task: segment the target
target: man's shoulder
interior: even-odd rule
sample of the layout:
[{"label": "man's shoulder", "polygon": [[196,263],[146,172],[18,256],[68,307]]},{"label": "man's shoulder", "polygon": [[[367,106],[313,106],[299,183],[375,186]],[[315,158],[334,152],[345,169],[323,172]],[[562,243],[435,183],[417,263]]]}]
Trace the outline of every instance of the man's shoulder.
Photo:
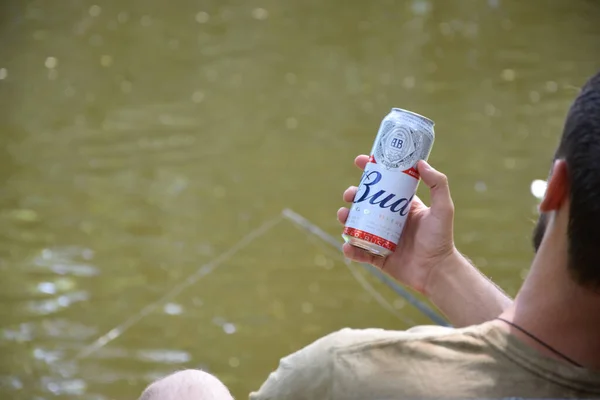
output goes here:
[{"label": "man's shoulder", "polygon": [[336,351],[347,350],[359,347],[375,345],[382,343],[397,343],[443,339],[451,340],[454,338],[459,338],[469,332],[477,331],[477,326],[461,329],[457,329],[449,327],[426,325],[421,325],[405,330],[390,330],[370,328],[368,329],[358,329],[344,328],[328,335],[314,342],[321,346],[330,348]]},{"label": "man's shoulder", "polygon": [[305,363],[315,367],[333,366],[339,358],[353,354],[358,354],[363,358],[374,354],[381,350],[385,351],[394,350],[392,353],[402,352],[406,350],[413,353],[418,352],[424,355],[431,353],[431,358],[438,358],[439,351],[450,350],[455,357],[469,348],[471,352],[474,347],[488,347],[486,341],[482,339],[486,331],[486,324],[481,324],[458,329],[454,328],[430,325],[423,325],[404,330],[390,330],[374,328],[362,329],[343,328],[318,339],[302,349],[286,357],[281,360],[284,365],[301,364]]},{"label": "man's shoulder", "polygon": [[[458,329],[436,326],[418,326],[404,331],[377,329],[354,329],[346,328],[336,331],[318,339],[302,349],[281,359],[279,368],[271,374],[258,392],[251,394],[250,399],[264,399],[287,398],[291,399],[326,398],[345,398],[350,394],[345,392],[340,396],[332,396],[339,391],[339,384],[349,389],[354,388],[359,381],[380,382],[384,387],[391,382],[398,382],[397,377],[387,382],[391,370],[402,372],[414,369],[410,360],[417,361],[427,360],[432,361],[437,358],[436,354],[458,343],[469,340],[469,337],[477,337],[478,327]],[[398,355],[408,355],[407,359],[398,358]]]},{"label": "man's shoulder", "polygon": [[456,329],[458,328],[424,325],[411,328],[406,330],[362,329],[342,329],[320,339],[313,344],[320,347],[321,361],[334,364],[343,359],[347,361],[353,358],[359,358],[361,363],[368,359],[373,359],[385,364],[386,360],[391,363],[399,364],[397,356],[403,357],[404,361],[412,363],[422,361],[443,361],[461,360],[475,353],[487,352],[489,345],[485,337],[488,330],[485,324]]},{"label": "man's shoulder", "polygon": [[[333,336],[327,358],[328,364],[331,368],[332,398],[349,399],[372,398],[394,398],[401,393],[409,397],[420,397],[431,394],[437,397],[444,395],[445,391],[451,389],[451,393],[462,393],[463,387],[472,379],[479,381],[488,378],[484,376],[490,365],[496,365],[493,359],[494,355],[485,339],[487,329],[480,325],[459,329],[431,326],[420,326],[404,331],[394,331],[374,330],[358,331],[348,330],[336,332]],[[464,379],[464,372],[469,369],[469,379]],[[436,380],[436,387],[432,387],[431,378]]]}]

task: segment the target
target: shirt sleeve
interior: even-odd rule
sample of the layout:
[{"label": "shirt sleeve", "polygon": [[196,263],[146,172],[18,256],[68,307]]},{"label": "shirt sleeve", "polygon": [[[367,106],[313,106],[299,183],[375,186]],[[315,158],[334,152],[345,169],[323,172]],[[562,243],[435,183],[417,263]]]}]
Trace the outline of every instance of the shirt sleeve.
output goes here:
[{"label": "shirt sleeve", "polygon": [[380,329],[364,329],[358,330],[345,328],[321,338],[304,348],[280,360],[279,366],[276,371],[272,372],[257,392],[250,393],[250,400],[303,400],[314,399],[325,400],[331,398],[334,385],[335,352],[340,348],[371,340],[397,336],[399,334],[406,334],[401,332],[387,331]]},{"label": "shirt sleeve", "polygon": [[436,326],[418,326],[406,331],[387,331],[380,329],[363,329],[357,330],[346,328],[328,335],[316,341],[304,348],[286,357],[282,358],[276,371],[272,372],[257,392],[250,393],[250,400],[302,400],[315,399],[324,400],[331,399],[333,395],[333,388],[337,386],[335,380],[341,372],[336,370],[336,352],[354,345],[369,343],[392,338],[399,339],[411,337],[415,338],[441,334],[455,331],[451,328]]},{"label": "shirt sleeve", "polygon": [[257,392],[253,392],[249,395],[250,400],[288,400],[329,399],[331,394],[333,360],[332,355],[335,345],[344,329],[321,338],[302,349],[281,359],[277,370],[272,372]]}]

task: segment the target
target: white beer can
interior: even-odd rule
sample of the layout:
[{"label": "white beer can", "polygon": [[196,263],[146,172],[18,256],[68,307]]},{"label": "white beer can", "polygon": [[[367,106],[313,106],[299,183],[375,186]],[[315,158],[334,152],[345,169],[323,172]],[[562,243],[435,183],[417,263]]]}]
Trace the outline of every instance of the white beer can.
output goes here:
[{"label": "white beer can", "polygon": [[365,168],[342,235],[345,241],[352,245],[366,250],[373,254],[384,257],[394,252],[399,242],[420,178],[415,165],[420,160],[427,160],[434,141],[434,121],[412,112],[394,107],[382,121],[371,152],[369,160]]}]

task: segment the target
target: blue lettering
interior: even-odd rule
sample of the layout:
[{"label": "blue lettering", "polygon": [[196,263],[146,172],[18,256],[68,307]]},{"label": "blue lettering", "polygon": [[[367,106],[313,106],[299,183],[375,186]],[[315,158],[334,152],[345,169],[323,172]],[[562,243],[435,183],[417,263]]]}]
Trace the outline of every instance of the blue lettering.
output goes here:
[{"label": "blue lettering", "polygon": [[411,198],[400,198],[399,200],[392,204],[391,208],[390,208],[392,212],[397,212],[402,216],[403,216],[407,215],[409,206],[414,196],[409,197]]},{"label": "blue lettering", "polygon": [[377,205],[383,209],[388,208],[393,212],[403,216],[407,215],[413,196],[409,198],[399,198],[393,193],[388,194],[385,190],[380,190],[372,194],[371,195],[371,190],[377,183],[381,181],[382,177],[381,173],[377,171],[373,171],[369,172],[365,172],[362,176],[358,191],[354,200],[354,204],[366,201],[373,205]]}]

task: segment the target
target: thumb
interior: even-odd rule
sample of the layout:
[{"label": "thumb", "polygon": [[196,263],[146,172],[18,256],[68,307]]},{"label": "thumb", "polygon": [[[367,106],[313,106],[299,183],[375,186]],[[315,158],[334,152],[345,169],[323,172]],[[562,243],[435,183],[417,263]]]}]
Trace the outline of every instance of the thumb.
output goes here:
[{"label": "thumb", "polygon": [[429,187],[430,191],[430,197],[432,213],[438,215],[439,217],[446,216],[448,214],[453,214],[454,208],[453,202],[450,193],[447,176],[431,167],[426,161],[420,160],[417,166],[418,171],[425,185]]}]

